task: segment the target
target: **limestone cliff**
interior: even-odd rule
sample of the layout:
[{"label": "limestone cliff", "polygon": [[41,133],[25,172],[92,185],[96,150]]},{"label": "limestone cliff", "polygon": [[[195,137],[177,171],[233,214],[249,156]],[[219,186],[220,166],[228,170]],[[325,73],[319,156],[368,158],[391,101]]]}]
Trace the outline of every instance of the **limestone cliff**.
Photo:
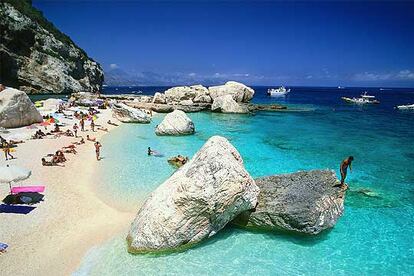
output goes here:
[{"label": "limestone cliff", "polygon": [[69,93],[83,91],[96,92],[100,90],[103,80],[103,71],[99,64],[93,60],[67,36],[58,30],[48,21],[43,17],[42,13],[33,7],[30,0],[1,0],[0,6],[0,83],[23,90],[29,94],[52,93]]}]

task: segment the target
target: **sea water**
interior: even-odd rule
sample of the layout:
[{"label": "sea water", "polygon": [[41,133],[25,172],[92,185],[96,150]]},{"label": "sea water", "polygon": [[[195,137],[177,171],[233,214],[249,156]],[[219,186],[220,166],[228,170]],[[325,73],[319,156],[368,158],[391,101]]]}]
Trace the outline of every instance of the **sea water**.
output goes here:
[{"label": "sea water", "polygon": [[[179,154],[191,157],[212,135],[223,135],[238,149],[244,159],[245,167],[253,177],[315,169],[331,168],[337,171],[341,160],[350,155],[354,155],[353,169],[348,175],[347,182],[350,187],[346,195],[345,212],[333,229],[312,237],[278,233],[263,233],[251,232],[232,227],[227,227],[207,241],[184,252],[159,255],[132,255],[127,253],[124,233],[93,249],[86,256],[75,275],[315,275],[413,275],[414,268],[414,112],[401,112],[392,108],[396,105],[414,103],[414,90],[369,91],[382,102],[377,106],[357,106],[341,103],[340,96],[357,96],[362,91],[355,89],[296,88],[285,98],[272,99],[265,96],[265,88],[256,88],[255,102],[281,103],[303,111],[293,112],[260,112],[253,115],[236,115],[207,113],[194,113],[188,114],[196,125],[196,135],[180,137],[157,137],[153,130],[165,115],[155,115],[152,123],[148,125],[122,125],[103,139],[103,158],[99,170],[103,180],[101,186],[103,199],[126,210],[135,212],[150,193],[175,171],[167,162],[167,158]],[[162,156],[147,156],[147,146],[155,150]]]}]

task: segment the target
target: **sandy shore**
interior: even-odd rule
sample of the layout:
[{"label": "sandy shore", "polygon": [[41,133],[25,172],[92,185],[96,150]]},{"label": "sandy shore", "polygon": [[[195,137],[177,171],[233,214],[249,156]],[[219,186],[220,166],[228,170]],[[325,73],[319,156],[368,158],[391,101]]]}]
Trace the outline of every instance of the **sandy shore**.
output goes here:
[{"label": "sandy shore", "polygon": [[[7,253],[0,255],[0,266],[2,275],[67,275],[76,270],[88,249],[127,229],[135,214],[120,211],[102,201],[96,192],[98,178],[94,177],[97,162],[93,142],[87,141],[84,145],[77,146],[78,154],[65,154],[68,159],[64,167],[43,167],[40,160],[49,153],[53,153],[62,147],[79,140],[73,137],[62,137],[55,139],[29,140],[18,146],[17,151],[13,153],[17,159],[6,162],[2,154],[0,164],[15,164],[32,170],[32,176],[20,184],[41,185],[46,185],[44,201],[35,205],[36,208],[27,214],[0,213],[0,241],[9,245]],[[103,110],[95,124],[105,126],[110,130],[116,127],[107,124],[108,119],[116,121],[112,116],[110,110]],[[79,133],[84,137],[88,134],[99,139],[107,133],[103,131],[92,132],[87,124],[88,131]],[[9,192],[8,185],[0,184],[0,196],[2,200]],[[105,145],[103,144],[102,155],[105,156]],[[72,123],[63,129],[71,128]],[[105,162],[104,159],[98,162]]]}]

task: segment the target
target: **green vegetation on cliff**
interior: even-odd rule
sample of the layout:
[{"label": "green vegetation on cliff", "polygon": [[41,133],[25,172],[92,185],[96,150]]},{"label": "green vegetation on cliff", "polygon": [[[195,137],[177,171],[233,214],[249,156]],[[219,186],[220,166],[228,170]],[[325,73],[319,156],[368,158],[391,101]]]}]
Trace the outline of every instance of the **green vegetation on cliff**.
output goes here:
[{"label": "green vegetation on cliff", "polygon": [[44,17],[43,13],[32,6],[32,0],[2,0],[3,2],[8,3],[18,10],[20,12],[29,18],[54,35],[56,39],[60,41],[65,44],[72,44],[82,52],[86,57],[90,59],[84,50],[76,46],[70,37],[60,31],[49,21]]}]

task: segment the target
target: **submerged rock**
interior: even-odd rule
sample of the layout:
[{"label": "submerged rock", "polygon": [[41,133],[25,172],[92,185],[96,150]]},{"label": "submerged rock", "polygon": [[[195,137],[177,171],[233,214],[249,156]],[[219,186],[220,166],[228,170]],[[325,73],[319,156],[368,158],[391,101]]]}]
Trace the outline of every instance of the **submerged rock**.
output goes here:
[{"label": "submerged rock", "polygon": [[25,92],[12,88],[7,88],[0,92],[0,127],[11,128],[15,128],[30,125],[34,123],[39,123],[43,121],[43,119],[41,115],[29,98]]},{"label": "submerged rock", "polygon": [[338,219],[342,214],[344,210],[344,205],[345,189],[333,186],[339,183],[333,170],[314,170],[289,174],[272,176],[255,179],[257,185],[260,189],[260,193],[257,206],[255,212],[245,212],[236,218],[233,223],[237,225],[252,229],[275,230],[285,230],[299,232],[309,234],[317,234],[325,229],[333,227]]},{"label": "submerged rock", "polygon": [[255,93],[253,89],[241,83],[240,83],[233,81],[228,81],[223,85],[217,86],[213,86],[208,88],[210,96],[214,102],[216,98],[227,95],[231,95],[236,102],[242,102],[246,103],[250,101],[253,97]]},{"label": "submerged rock", "polygon": [[134,108],[122,103],[118,103],[113,105],[112,110],[116,118],[120,121],[126,123],[150,123],[151,121],[151,117],[144,111],[143,110]]},{"label": "submerged rock", "polygon": [[176,110],[167,114],[161,123],[157,126],[155,131],[156,135],[186,135],[193,134],[195,131],[194,123],[191,120],[182,110]]},{"label": "submerged rock", "polygon": [[254,208],[256,204],[259,191],[252,178],[244,168],[242,158],[235,148],[224,137],[215,136],[210,138],[191,160],[178,170],[152,193],[142,206],[132,224],[127,238],[128,244],[128,251],[132,253],[141,253],[172,250],[192,245],[214,235],[239,214],[244,211]]},{"label": "submerged rock", "polygon": [[230,113],[238,113],[242,114],[249,113],[249,109],[244,105],[241,105],[235,101],[231,95],[226,95],[215,98],[211,107],[211,110],[215,112]]},{"label": "submerged rock", "polygon": [[0,39],[0,80],[4,85],[16,87],[30,94],[51,93],[69,93],[81,91],[99,92],[103,81],[103,71],[100,65],[92,59],[67,36],[58,30],[41,15],[43,14],[34,8],[29,0],[20,0],[12,1],[0,1],[0,28],[1,32]]}]

